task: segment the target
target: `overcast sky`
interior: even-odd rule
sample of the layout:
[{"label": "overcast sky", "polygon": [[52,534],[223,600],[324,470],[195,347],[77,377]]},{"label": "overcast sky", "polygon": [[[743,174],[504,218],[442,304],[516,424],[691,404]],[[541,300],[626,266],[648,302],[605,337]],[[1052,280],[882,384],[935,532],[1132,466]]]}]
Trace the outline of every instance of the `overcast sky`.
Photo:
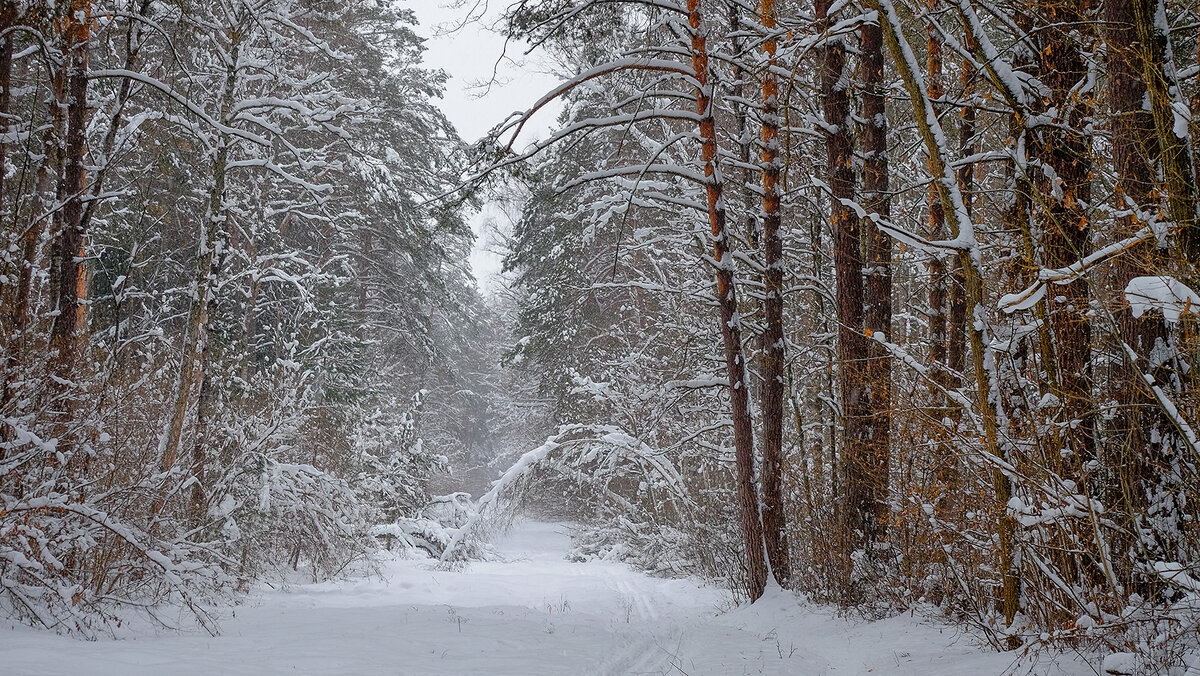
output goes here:
[{"label": "overcast sky", "polygon": [[[476,17],[484,9],[484,23],[495,18],[498,9],[507,4],[506,0],[490,0],[491,8],[486,10],[489,0],[466,0],[461,7],[454,7],[455,0],[401,0],[414,11],[420,23],[416,31],[426,39],[425,63],[427,67],[444,69],[451,77],[441,107],[466,141],[475,141],[513,112],[524,110],[559,83],[557,79],[545,74],[535,58],[524,57],[525,45],[510,43],[506,50],[504,37],[488,30],[479,22],[470,22],[458,29],[474,7]],[[484,224],[489,218],[506,223],[504,215],[492,205],[487,205],[471,221],[478,236],[471,263],[481,289],[487,290],[490,278],[500,271],[500,257],[489,249]],[[560,110],[554,105],[535,118],[523,138],[528,139],[543,135]]]},{"label": "overcast sky", "polygon": [[[468,0],[467,7],[453,8],[454,0],[406,0],[420,21],[417,32],[427,38],[425,58],[427,66],[444,70],[452,76],[444,101],[444,109],[466,141],[475,141],[512,112],[525,109],[558,83],[557,79],[540,72],[536,59],[524,56],[525,44],[510,43],[506,51],[504,38],[477,22],[471,22],[457,30],[452,30],[466,19],[469,10],[478,2],[480,7],[486,7],[486,0]],[[485,22],[494,19],[504,0],[491,0],[492,9],[484,18]],[[537,126],[543,130],[554,119],[552,114],[547,120],[544,115]]]}]

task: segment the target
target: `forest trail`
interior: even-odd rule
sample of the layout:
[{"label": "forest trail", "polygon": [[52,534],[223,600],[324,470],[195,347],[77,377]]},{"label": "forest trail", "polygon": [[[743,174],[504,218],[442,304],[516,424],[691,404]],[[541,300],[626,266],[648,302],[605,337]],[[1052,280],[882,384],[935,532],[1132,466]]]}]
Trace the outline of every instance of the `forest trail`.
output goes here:
[{"label": "forest trail", "polygon": [[[839,619],[826,609],[805,605],[776,590],[754,606],[728,610],[727,594],[691,581],[652,578],[615,562],[576,563],[564,559],[570,540],[563,525],[524,521],[496,543],[504,561],[471,564],[462,572],[433,571],[429,561],[396,560],[387,564],[381,577],[298,586],[287,592],[267,590],[231,612],[222,622],[223,635],[132,633],[121,640],[82,642],[17,626],[0,628],[0,673],[10,676],[181,674],[211,675],[532,674],[735,674],[948,676],[1004,673],[1013,657],[985,652],[955,630],[904,616],[870,624]],[[1085,673],[1054,669],[1035,673]]]}]

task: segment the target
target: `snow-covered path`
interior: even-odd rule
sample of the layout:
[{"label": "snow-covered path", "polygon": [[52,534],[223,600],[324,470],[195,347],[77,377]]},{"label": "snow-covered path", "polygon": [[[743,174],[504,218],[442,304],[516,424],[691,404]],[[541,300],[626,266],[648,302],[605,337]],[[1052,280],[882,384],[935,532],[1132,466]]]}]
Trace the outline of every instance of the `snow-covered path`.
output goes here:
[{"label": "snow-covered path", "polygon": [[852,623],[778,593],[750,607],[728,611],[724,593],[687,581],[655,579],[613,562],[571,563],[562,557],[569,543],[563,526],[532,522],[518,525],[498,546],[506,561],[473,564],[464,572],[432,572],[427,562],[397,561],[386,567],[384,578],[300,586],[289,592],[269,592],[239,608],[222,622],[223,634],[217,638],[194,634],[135,635],[122,640],[87,643],[0,624],[0,673],[10,676],[95,675],[431,674],[448,675],[485,674],[734,674],[951,676],[1001,674],[1011,665],[1011,657],[985,652],[953,630],[902,617],[875,623]]}]

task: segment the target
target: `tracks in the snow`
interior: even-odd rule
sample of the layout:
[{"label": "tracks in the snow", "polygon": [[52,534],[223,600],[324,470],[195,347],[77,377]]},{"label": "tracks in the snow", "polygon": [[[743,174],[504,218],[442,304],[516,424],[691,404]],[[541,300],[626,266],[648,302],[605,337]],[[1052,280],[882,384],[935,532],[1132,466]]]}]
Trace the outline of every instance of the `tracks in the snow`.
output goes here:
[{"label": "tracks in the snow", "polygon": [[650,594],[630,582],[628,578],[606,571],[606,575],[609,586],[616,590],[623,602],[629,604],[630,614],[634,615],[640,620],[650,622],[659,620],[659,613]]},{"label": "tracks in the snow", "polygon": [[598,667],[598,672],[610,676],[664,674],[669,672],[670,653],[662,647],[655,625],[660,619],[660,613],[653,595],[646,590],[631,582],[629,578],[607,570],[604,577],[607,585],[617,593],[625,610],[624,620],[631,628],[627,645]]},{"label": "tracks in the snow", "polygon": [[641,674],[664,674],[664,664],[669,656],[659,646],[657,640],[653,637],[633,638],[627,646],[616,653],[612,658],[607,660],[599,667],[598,672],[606,676],[625,676]]}]

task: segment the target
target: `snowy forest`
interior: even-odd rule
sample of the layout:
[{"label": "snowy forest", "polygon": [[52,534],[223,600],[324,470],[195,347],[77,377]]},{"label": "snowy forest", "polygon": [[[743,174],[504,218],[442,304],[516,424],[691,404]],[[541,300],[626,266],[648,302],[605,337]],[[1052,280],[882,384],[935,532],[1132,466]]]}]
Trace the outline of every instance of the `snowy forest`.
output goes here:
[{"label": "snowy forest", "polygon": [[[462,139],[441,106],[449,75],[425,64],[417,0],[0,0],[0,615],[23,632],[0,638],[0,670],[21,641],[67,652],[138,628],[219,636],[232,609],[266,588],[322,589],[386,569],[457,580],[501,564],[503,534],[526,518],[571,525],[560,560],[651,591],[625,597],[624,622],[666,622],[648,598],[687,580],[719,592],[727,611],[801,627],[812,612],[869,623],[912,615],[967,634],[980,655],[930,673],[1200,674],[1200,382],[1192,367],[1200,358],[1200,9],[1192,0],[522,0],[442,2],[504,38],[507,58],[535,54],[560,82],[478,139]],[[761,664],[736,666],[677,652],[545,673],[826,673],[777,640]],[[487,286],[470,266],[481,239],[502,257],[503,272]],[[574,612],[565,595],[534,609],[556,619]],[[460,673],[543,673],[483,662]],[[450,609],[459,635],[487,621]],[[528,132],[545,111],[558,111],[547,132]],[[484,205],[506,216],[471,229]]]}]

